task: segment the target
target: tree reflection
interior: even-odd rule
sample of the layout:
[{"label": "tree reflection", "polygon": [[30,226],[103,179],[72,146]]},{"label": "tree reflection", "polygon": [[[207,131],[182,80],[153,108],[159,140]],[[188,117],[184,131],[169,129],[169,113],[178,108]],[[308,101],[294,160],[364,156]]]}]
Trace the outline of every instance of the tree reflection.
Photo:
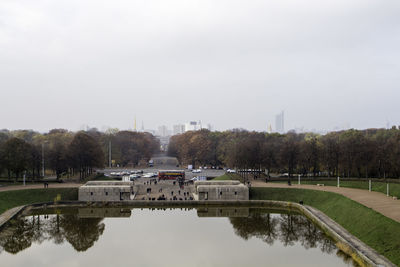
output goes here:
[{"label": "tree reflection", "polygon": [[34,231],[31,223],[30,223],[25,218],[21,220],[17,220],[10,223],[9,227],[1,232],[0,237],[0,246],[6,251],[10,253],[15,254],[31,246],[34,236]]},{"label": "tree reflection", "polygon": [[267,213],[264,213],[260,210],[250,210],[250,217],[240,218],[229,218],[236,234],[246,240],[252,237],[258,238],[271,245],[273,244],[275,240],[280,240],[284,246],[292,246],[298,242],[307,249],[312,248],[318,248],[325,253],[331,253],[336,250],[335,244],[315,225],[302,215],[290,214],[285,214],[275,215]]},{"label": "tree reflection", "polygon": [[276,226],[278,223],[278,219],[272,216],[268,213],[254,213],[249,217],[244,217],[246,218],[240,217],[230,218],[230,221],[234,228],[236,234],[246,240],[254,236],[261,239],[267,243],[272,245],[277,237],[277,233]]},{"label": "tree reflection", "polygon": [[56,244],[60,244],[66,241],[72,245],[76,251],[85,251],[94,245],[94,244],[104,232],[105,226],[102,222],[102,218],[80,218],[76,215],[60,215],[37,215],[29,217],[20,217],[10,222],[7,227],[0,232],[0,251],[4,250],[10,253],[15,254],[31,246],[32,243],[37,243],[39,244],[46,240],[51,240]]},{"label": "tree reflection", "polygon": [[64,231],[64,235],[66,240],[73,246],[76,251],[82,252],[93,246],[98,239],[100,235],[102,235],[105,227],[104,223],[99,223],[103,220],[100,218],[80,218],[76,215],[62,215],[60,224]]}]

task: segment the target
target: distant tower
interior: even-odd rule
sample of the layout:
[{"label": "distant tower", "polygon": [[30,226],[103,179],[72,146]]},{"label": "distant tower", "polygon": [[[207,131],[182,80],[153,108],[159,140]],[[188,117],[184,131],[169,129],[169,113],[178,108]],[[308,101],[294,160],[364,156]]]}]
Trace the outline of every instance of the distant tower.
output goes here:
[{"label": "distant tower", "polygon": [[268,133],[272,133],[272,128],[271,124],[269,124],[268,129]]},{"label": "distant tower", "polygon": [[134,122],[134,130],[136,133],[137,130],[136,117],[135,115]]},{"label": "distant tower", "polygon": [[142,121],[141,131],[144,132],[144,122]]},{"label": "distant tower", "polygon": [[281,134],[284,133],[284,111],[282,111],[282,112],[277,115],[276,114],[275,120],[276,128],[276,132],[281,133]]}]

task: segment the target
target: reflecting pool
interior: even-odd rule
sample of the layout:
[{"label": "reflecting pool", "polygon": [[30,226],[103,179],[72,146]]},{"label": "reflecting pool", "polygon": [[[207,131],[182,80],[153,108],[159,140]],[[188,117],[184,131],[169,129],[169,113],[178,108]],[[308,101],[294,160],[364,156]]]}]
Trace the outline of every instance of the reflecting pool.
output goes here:
[{"label": "reflecting pool", "polygon": [[248,208],[205,208],[159,209],[83,208],[52,210],[33,210],[30,215],[13,220],[0,231],[0,266],[112,266],[116,267],[121,266],[351,266],[355,264],[349,257],[338,250],[329,238],[304,216],[294,213]]}]

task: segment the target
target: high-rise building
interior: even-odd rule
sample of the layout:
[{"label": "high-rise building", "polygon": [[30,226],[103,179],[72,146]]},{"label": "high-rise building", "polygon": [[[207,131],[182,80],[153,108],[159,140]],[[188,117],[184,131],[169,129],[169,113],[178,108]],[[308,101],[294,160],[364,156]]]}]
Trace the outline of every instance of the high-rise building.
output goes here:
[{"label": "high-rise building", "polygon": [[196,131],[201,129],[201,125],[200,121],[199,123],[195,121],[190,121],[190,122],[185,124],[185,132],[188,131]]},{"label": "high-rise building", "polygon": [[158,127],[158,131],[157,134],[162,137],[165,137],[169,135],[169,132],[167,126],[163,125]]},{"label": "high-rise building", "polygon": [[174,135],[181,134],[185,132],[185,125],[179,124],[177,125],[173,125],[173,133]]},{"label": "high-rise building", "polygon": [[284,111],[280,112],[282,113],[277,114],[275,118],[276,132],[281,133],[281,134],[284,133]]}]

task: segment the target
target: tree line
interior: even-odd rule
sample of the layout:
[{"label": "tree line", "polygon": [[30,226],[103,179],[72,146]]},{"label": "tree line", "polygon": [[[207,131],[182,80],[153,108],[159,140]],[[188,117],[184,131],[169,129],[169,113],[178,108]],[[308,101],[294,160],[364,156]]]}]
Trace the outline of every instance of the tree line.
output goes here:
[{"label": "tree line", "polygon": [[64,175],[73,176],[78,176],[83,179],[92,174],[95,168],[102,168],[108,164],[110,147],[112,153],[111,157],[114,166],[136,166],[142,161],[147,161],[159,148],[159,142],[152,134],[127,131],[120,131],[117,129],[111,129],[106,132],[101,132],[94,128],[87,131],[72,132],[64,129],[55,129],[51,130],[47,133],[40,133],[30,130],[20,130],[16,131],[0,130],[0,177],[6,177],[10,180],[14,178],[16,180],[24,175],[28,178],[33,179],[38,179],[42,177],[44,168],[51,171],[58,179]]},{"label": "tree line", "polygon": [[392,129],[375,129],[357,130],[353,129],[320,135],[313,133],[301,133],[289,132],[285,134],[257,132],[238,129],[221,132],[211,132],[207,130],[193,131],[171,137],[168,152],[170,156],[176,156],[182,164],[222,166],[240,169],[264,169],[271,173],[287,173],[289,177],[296,173],[309,176],[344,177],[359,177],[396,178],[400,177],[400,130],[394,126]]}]

